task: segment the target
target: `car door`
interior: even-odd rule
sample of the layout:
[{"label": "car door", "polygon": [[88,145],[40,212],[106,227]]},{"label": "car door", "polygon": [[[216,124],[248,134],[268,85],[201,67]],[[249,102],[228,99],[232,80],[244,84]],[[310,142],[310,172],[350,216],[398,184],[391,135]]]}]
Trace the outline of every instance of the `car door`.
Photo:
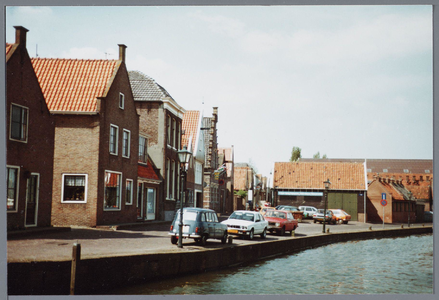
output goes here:
[{"label": "car door", "polygon": [[258,213],[256,213],[255,216],[255,234],[257,234],[262,233],[262,232],[264,228],[264,224],[262,216]]},{"label": "car door", "polygon": [[222,237],[221,226],[219,225],[218,218],[216,214],[217,213],[212,213],[212,224],[214,228],[214,232],[215,236],[213,237],[218,238]]},{"label": "car door", "polygon": [[215,225],[212,212],[208,212],[206,213],[208,228],[208,233],[210,238],[214,238],[215,236]]}]

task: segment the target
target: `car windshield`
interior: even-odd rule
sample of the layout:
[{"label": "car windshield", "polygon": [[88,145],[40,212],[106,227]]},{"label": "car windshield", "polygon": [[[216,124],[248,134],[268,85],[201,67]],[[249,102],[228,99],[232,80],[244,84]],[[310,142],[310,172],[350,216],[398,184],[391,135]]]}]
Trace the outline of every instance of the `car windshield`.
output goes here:
[{"label": "car windshield", "polygon": [[254,221],[254,214],[250,213],[239,212],[235,212],[228,218],[231,219],[236,219],[241,220]]},{"label": "car windshield", "polygon": [[276,211],[268,211],[266,215],[268,217],[284,218],[285,218],[285,213]]},{"label": "car windshield", "polygon": [[[189,211],[183,211],[183,221],[195,221],[197,217],[197,212]],[[176,215],[176,221],[177,223],[180,219],[180,211],[178,211]]]}]

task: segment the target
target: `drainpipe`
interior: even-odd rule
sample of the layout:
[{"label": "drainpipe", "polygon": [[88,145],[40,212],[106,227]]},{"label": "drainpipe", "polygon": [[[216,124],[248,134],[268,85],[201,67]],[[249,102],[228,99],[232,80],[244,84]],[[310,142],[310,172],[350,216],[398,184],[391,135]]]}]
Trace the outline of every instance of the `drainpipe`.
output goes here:
[{"label": "drainpipe", "polygon": [[364,223],[366,223],[366,215],[367,217],[366,208],[366,198],[367,200],[366,193],[368,192],[364,191]]}]

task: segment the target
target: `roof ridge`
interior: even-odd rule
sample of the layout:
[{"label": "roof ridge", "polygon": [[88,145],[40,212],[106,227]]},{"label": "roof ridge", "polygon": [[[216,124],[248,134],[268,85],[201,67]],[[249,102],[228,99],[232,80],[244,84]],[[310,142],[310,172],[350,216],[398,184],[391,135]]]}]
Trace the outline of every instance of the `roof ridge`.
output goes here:
[{"label": "roof ridge", "polygon": [[76,61],[104,61],[113,62],[117,62],[118,60],[100,59],[84,59],[66,58],[47,58],[35,57],[31,57],[31,60],[53,60]]}]

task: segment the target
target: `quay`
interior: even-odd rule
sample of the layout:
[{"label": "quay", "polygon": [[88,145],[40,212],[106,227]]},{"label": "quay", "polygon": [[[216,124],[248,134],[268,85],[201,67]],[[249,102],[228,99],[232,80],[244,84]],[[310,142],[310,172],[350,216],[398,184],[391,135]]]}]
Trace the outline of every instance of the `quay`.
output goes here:
[{"label": "quay", "polygon": [[328,233],[322,234],[322,225],[306,220],[300,224],[294,237],[287,236],[267,235],[267,239],[260,239],[257,235],[253,241],[236,238],[232,244],[221,244],[219,240],[209,240],[205,247],[199,246],[191,240],[184,240],[182,249],[171,244],[167,235],[170,223],[155,223],[148,225],[127,227],[123,226],[94,229],[84,228],[62,228],[47,232],[19,233],[8,235],[8,295],[69,295],[70,287],[73,244],[81,244],[82,250],[80,259],[76,264],[75,295],[98,295],[114,288],[189,274],[205,272],[239,265],[333,243],[358,240],[396,237],[433,233],[432,224],[411,224],[410,228],[405,224],[386,224],[383,230],[382,224],[375,224],[352,222],[346,225],[327,225]]}]

